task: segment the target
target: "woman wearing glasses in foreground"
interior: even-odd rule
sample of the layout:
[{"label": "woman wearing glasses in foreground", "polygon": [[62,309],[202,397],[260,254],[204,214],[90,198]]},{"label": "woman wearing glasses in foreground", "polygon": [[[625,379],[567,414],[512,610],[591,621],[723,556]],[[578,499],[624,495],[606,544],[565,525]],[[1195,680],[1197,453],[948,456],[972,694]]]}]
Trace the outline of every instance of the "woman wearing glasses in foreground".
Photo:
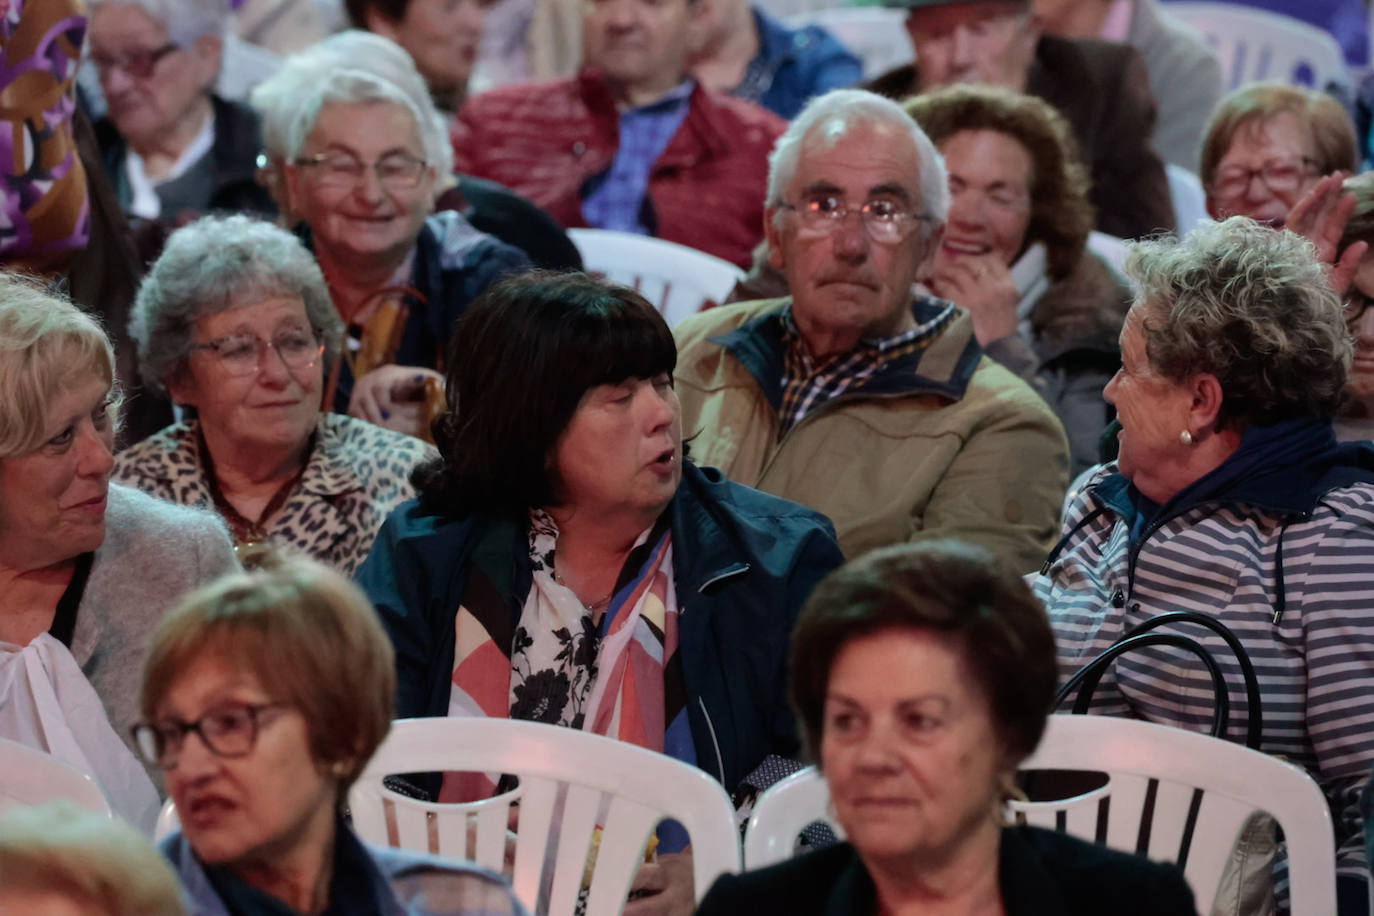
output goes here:
[{"label": "woman wearing glasses in foreground", "polygon": [[164,772],[167,789],[177,808],[182,828],[162,845],[184,886],[192,914],[335,914],[516,916],[524,912],[499,876],[406,851],[365,846],[339,815],[346,794],[390,729],[395,685],[391,648],[366,598],[340,575],[309,561],[298,560],[252,574],[227,577],[187,598],[170,612],[152,638],[139,702],[144,721],[132,730],[141,753]]},{"label": "woman wearing glasses in foreground", "polygon": [[434,213],[440,145],[449,142],[436,120],[425,115],[402,89],[372,73],[339,69],[302,101],[287,136],[287,209],[307,225],[307,242],[316,255],[348,333],[342,360],[327,373],[326,404],[337,410],[413,435],[428,435],[430,418],[441,410],[441,356],[453,324],[472,299],[495,280],[530,266],[524,253],[474,229],[458,212]]},{"label": "woman wearing glasses in foreground", "polygon": [[848,841],[749,874],[722,876],[703,901],[697,916],[749,913],[828,914],[961,914],[965,916],[1194,916],[1192,894],[1177,870],[1059,833],[1028,826],[1004,827],[1005,803],[1016,794],[1016,770],[1040,742],[1057,682],[1054,640],[1046,614],[1021,580],[986,550],[952,540],[877,549],[826,577],[810,596],[792,637],[790,693],[810,751],[828,783],[831,809]]},{"label": "woman wearing glasses in foreground", "polygon": [[148,383],[166,388],[176,402],[195,411],[195,417],[167,428],[119,454],[114,474],[117,480],[176,503],[215,509],[229,524],[239,546],[264,541],[295,548],[348,574],[361,563],[388,512],[414,494],[407,477],[415,465],[436,453],[419,440],[355,419],[320,411],[325,367],[338,353],[342,329],[319,268],[300,242],[285,230],[241,216],[207,217],[174,233],[140,289],[131,330]]}]

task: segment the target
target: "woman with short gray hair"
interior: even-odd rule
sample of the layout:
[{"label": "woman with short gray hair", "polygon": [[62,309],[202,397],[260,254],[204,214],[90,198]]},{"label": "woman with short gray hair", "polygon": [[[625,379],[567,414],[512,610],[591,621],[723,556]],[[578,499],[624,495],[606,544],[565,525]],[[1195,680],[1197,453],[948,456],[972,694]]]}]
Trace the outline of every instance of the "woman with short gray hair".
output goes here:
[{"label": "woman with short gray hair", "polygon": [[224,38],[230,19],[230,0],[93,0],[89,30],[89,56],[98,73],[109,112],[95,126],[105,169],[124,209],[136,217],[172,224],[187,212],[228,211],[273,212],[272,200],[254,179],[254,163],[259,143],[257,119],[248,108],[215,95],[213,89],[222,61]]},{"label": "woman with short gray hair", "polygon": [[195,411],[193,416],[118,454],[114,478],[172,502],[216,510],[228,523],[239,547],[264,541],[303,552],[348,574],[364,559],[387,512],[413,495],[408,478],[412,467],[435,453],[420,440],[321,409],[326,367],[338,361],[343,329],[317,264],[301,243],[284,229],[243,216],[206,217],[174,233],[138,292],[131,329],[149,383],[167,390],[176,402]]},{"label": "woman with short gray hair", "polygon": [[[1374,760],[1374,622],[1374,445],[1337,442],[1332,425],[1352,359],[1341,306],[1309,241],[1242,216],[1199,227],[1181,242],[1167,239],[1136,244],[1125,265],[1141,290],[1121,333],[1123,365],[1103,392],[1121,419],[1119,459],[1090,473],[1066,508],[1065,535],[1031,584],[1048,609],[1058,645],[1061,678],[1071,674],[1153,615],[1182,610],[1207,612],[1237,636],[1253,662],[1265,702],[1260,749],[1308,769],[1321,785],[1334,812],[1339,872],[1365,882],[1358,794]],[[1202,730],[1214,713],[1213,681],[1196,656],[1170,646],[1122,655],[1099,685],[1091,710]],[[1248,705],[1238,660],[1217,634],[1175,624],[1158,629],[1192,638],[1207,648],[1225,676],[1230,703],[1225,735],[1238,739],[1247,734]]]},{"label": "woman with short gray hair", "polygon": [[305,224],[306,242],[316,255],[352,343],[329,373],[325,399],[334,409],[401,432],[428,437],[432,418],[442,412],[442,354],[451,329],[470,301],[494,281],[529,267],[529,259],[519,250],[477,230],[454,210],[433,213],[440,175],[427,138],[433,125],[425,114],[427,105],[386,79],[364,69],[335,69],[299,103],[285,136],[287,209]]}]

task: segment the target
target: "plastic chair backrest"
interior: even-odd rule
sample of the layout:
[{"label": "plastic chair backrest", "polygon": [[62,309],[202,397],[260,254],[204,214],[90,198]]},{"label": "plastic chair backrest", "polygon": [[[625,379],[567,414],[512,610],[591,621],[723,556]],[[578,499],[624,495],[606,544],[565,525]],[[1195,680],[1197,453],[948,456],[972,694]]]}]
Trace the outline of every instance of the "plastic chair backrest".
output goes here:
[{"label": "plastic chair backrest", "polygon": [[[1069,770],[1108,773],[1108,783],[1067,801],[1011,803],[1010,809],[1029,823],[1156,859],[1179,863],[1204,913],[1215,896],[1226,859],[1246,818],[1257,809],[1269,812],[1287,836],[1292,913],[1335,913],[1334,833],[1329,809],[1318,785],[1299,768],[1267,754],[1182,729],[1136,720],[1100,716],[1052,715],[1038,750],[1022,766],[1023,770]],[[754,870],[791,856],[799,829],[814,821],[834,823],[827,811],[828,791],[820,773],[811,767],[775,785],[758,797],[745,838],[745,867]],[[1148,845],[1140,849],[1139,840],[1147,798],[1153,806]],[[1202,797],[1190,832],[1189,815],[1198,788]],[[1105,835],[1098,834],[1099,815],[1105,813]]]},{"label": "plastic chair backrest", "polygon": [[[1276,819],[1287,839],[1292,913],[1334,913],[1336,908],[1334,832],[1329,808],[1320,788],[1303,770],[1276,757],[1187,730],[1137,720],[1091,715],[1052,715],[1038,751],[1022,764],[1022,770],[1074,770],[1108,773],[1108,783],[1074,798],[1049,802],[1013,802],[1010,807],[1030,823],[1181,865],[1200,907],[1206,912],[1215,897],[1226,861],[1246,819],[1256,811],[1266,811]],[[1139,844],[1145,812],[1153,805],[1146,846]],[[1105,834],[1098,833],[1099,817],[1105,815]]]},{"label": "plastic chair backrest", "polygon": [[51,800],[66,799],[93,813],[113,816],[112,810],[102,791],[90,775],[47,753],[12,740],[0,738],[0,813],[13,807],[38,805]]},{"label": "plastic chair backrest", "polygon": [[282,57],[269,49],[245,41],[230,32],[224,36],[223,64],[215,85],[215,91],[224,98],[236,101],[246,102],[253,88],[273,75],[281,67]]},{"label": "plastic chair backrest", "polygon": [[670,327],[708,306],[721,303],[744,274],[736,265],[717,257],[680,244],[656,238],[611,230],[579,228],[568,230],[569,237],[581,255],[586,271],[635,289],[659,310]]},{"label": "plastic chair backrest", "polygon": [[914,50],[905,27],[906,10],[882,7],[859,7],[847,6],[803,12],[787,17],[786,24],[793,28],[815,24],[829,32],[845,47],[861,59],[863,66],[863,78],[868,80],[894,68],[910,64],[914,58]]},{"label": "plastic chair backrest", "polygon": [[1206,193],[1198,175],[1174,163],[1166,163],[1166,174],[1170,189],[1170,194],[1175,214],[1177,234],[1182,238],[1199,223],[1211,220],[1206,208]]},{"label": "plastic chair backrest", "polygon": [[[581,888],[594,828],[602,827],[585,913],[589,916],[620,913],[651,834],[659,821],[668,817],[684,826],[692,845],[696,896],[700,899],[718,875],[739,871],[740,850],[732,803],[721,786],[700,770],[662,754],[580,730],[516,720],[473,718],[398,719],[348,796],[355,830],[365,841],[469,860],[499,872],[504,871],[508,815],[512,801],[519,801],[519,827],[515,841],[512,882],[516,895],[532,913],[571,914]],[[520,778],[517,789],[494,798],[462,806],[415,800],[382,786],[386,775],[439,771],[509,774]],[[541,891],[541,880],[549,857],[553,857],[551,885]],[[561,799],[561,818],[554,818]]]},{"label": "plastic chair backrest", "polygon": [[843,830],[830,813],[828,786],[817,768],[812,766],[792,774],[771,786],[758,796],[747,825],[744,841],[744,863],[747,870],[756,869],[788,859],[795,854],[799,833],[816,821],[825,824],[840,838],[844,838]]},{"label": "plastic chair backrest", "polygon": [[1166,5],[1167,10],[1198,30],[1220,58],[1225,91],[1229,91],[1249,82],[1267,80],[1321,89],[1332,83],[1349,86],[1351,78],[1341,47],[1326,30],[1282,14],[1239,4],[1196,2],[1171,2]]}]

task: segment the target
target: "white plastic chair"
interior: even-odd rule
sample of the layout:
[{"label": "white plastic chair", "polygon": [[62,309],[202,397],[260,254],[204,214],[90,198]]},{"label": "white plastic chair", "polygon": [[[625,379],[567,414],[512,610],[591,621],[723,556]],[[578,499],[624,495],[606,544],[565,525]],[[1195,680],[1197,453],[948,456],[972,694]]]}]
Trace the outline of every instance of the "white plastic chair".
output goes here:
[{"label": "white plastic chair", "polygon": [[914,50],[905,26],[906,10],[874,6],[870,7],[837,7],[800,13],[787,17],[786,24],[793,28],[815,24],[828,31],[863,62],[863,79],[871,79],[891,69],[911,63],[914,58]]},{"label": "white plastic chair", "polygon": [[744,274],[736,265],[717,257],[677,243],[651,237],[611,230],[577,228],[568,231],[569,238],[579,251],[586,271],[634,288],[659,309],[668,325],[672,327],[709,304],[720,304]]},{"label": "white plastic chair", "polygon": [[[1321,789],[1304,771],[1275,757],[1198,733],[1144,721],[1100,716],[1053,715],[1037,752],[1021,766],[1023,770],[1072,770],[1108,773],[1109,781],[1099,788],[1060,802],[1012,802],[1011,812],[1025,816],[1026,822],[1160,860],[1178,862],[1195,788],[1203,792],[1183,871],[1205,913],[1216,894],[1225,862],[1244,822],[1256,810],[1268,811],[1281,825],[1287,841],[1292,913],[1299,914],[1335,913],[1335,853],[1332,820]],[[820,775],[812,768],[775,785],[758,798],[745,837],[745,867],[756,868],[790,857],[798,828],[817,820],[828,822],[828,792]],[[1145,799],[1153,781],[1155,788],[1148,849],[1137,849]],[[1098,814],[1109,800],[1105,837],[1097,836]],[[804,802],[810,810],[794,810]]]},{"label": "white plastic chair", "polygon": [[1166,163],[1166,173],[1170,191],[1171,200],[1176,218],[1176,229],[1179,236],[1183,237],[1201,222],[1210,221],[1211,218],[1206,209],[1206,193],[1197,174],[1173,163]]},{"label": "white plastic chair", "polygon": [[[519,828],[514,850],[513,886],[517,896],[533,913],[571,914],[582,883],[594,827],[603,827],[586,909],[588,916],[620,913],[651,833],[661,819],[679,821],[691,839],[696,894],[699,900],[719,874],[739,871],[740,851],[732,804],[721,786],[699,769],[637,746],[570,728],[506,719],[424,718],[398,721],[349,794],[354,830],[367,841],[469,860],[499,872],[504,870],[509,804],[519,800]],[[437,771],[503,773],[519,777],[519,788],[499,797],[467,805],[448,805],[417,801],[382,786],[383,777],[394,774]],[[547,900],[539,900],[546,858],[556,855]],[[563,796],[561,819],[554,821],[558,797]],[[468,852],[469,829],[475,834],[475,850]],[[437,848],[431,848],[430,835],[437,836]]]},{"label": "white plastic chair", "polygon": [[1198,2],[1169,2],[1166,9],[1201,32],[1218,56],[1222,67],[1224,88],[1229,91],[1247,82],[1268,80],[1322,89],[1332,82],[1349,87],[1351,78],[1342,50],[1334,38],[1325,30],[1285,15],[1239,4]]},{"label": "white plastic chair", "polygon": [[38,805],[51,800],[66,799],[93,813],[113,817],[112,809],[99,787],[91,776],[52,755],[12,740],[0,738],[0,813],[14,807]]},{"label": "white plastic chair", "polygon": [[1089,251],[1096,255],[1110,267],[1120,277],[1127,279],[1124,267],[1128,249],[1126,240],[1094,230],[1089,233],[1086,245]]}]

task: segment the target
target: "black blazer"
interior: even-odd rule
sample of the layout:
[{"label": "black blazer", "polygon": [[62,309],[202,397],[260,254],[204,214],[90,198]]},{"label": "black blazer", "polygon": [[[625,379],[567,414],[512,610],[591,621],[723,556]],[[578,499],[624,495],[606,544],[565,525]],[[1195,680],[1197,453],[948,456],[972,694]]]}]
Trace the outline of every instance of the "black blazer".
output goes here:
[{"label": "black blazer", "polygon": [[[1067,835],[1032,827],[1011,827],[1003,830],[999,859],[999,880],[1007,916],[1197,916],[1192,893],[1177,867],[1114,851]],[[817,916],[843,916],[878,913],[875,887],[851,845],[842,843],[765,868],[739,875],[721,875],[699,905],[697,916],[761,913],[813,914]]]}]

